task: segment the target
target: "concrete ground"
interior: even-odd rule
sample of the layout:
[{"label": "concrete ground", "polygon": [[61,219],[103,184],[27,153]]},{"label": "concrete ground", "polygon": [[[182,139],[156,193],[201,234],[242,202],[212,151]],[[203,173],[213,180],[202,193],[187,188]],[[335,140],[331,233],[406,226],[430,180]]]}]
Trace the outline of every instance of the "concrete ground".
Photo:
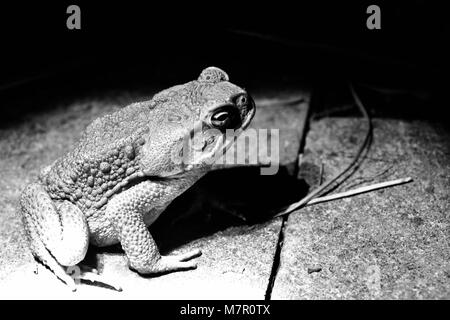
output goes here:
[{"label": "concrete ground", "polygon": [[[151,278],[144,278],[128,269],[125,257],[119,246],[99,249],[90,248],[84,264],[96,267],[102,276],[121,285],[124,290],[120,293],[98,285],[80,284],[77,292],[72,293],[45,268],[40,266],[35,274],[36,265],[27,247],[16,210],[17,198],[22,188],[35,178],[40,169],[69,150],[87,124],[95,118],[130,102],[148,98],[152,93],[110,94],[107,98],[94,96],[62,104],[46,113],[32,115],[18,125],[0,130],[0,244],[0,298],[38,298],[87,299],[91,298],[136,299],[278,299],[430,299],[450,298],[449,229],[450,166],[449,133],[442,127],[430,122],[376,119],[372,149],[359,171],[336,191],[407,176],[414,178],[413,183],[304,208],[290,215],[282,227],[282,218],[269,219],[271,210],[301,198],[307,191],[306,183],[312,187],[318,184],[320,170],[323,165],[323,179],[327,179],[351,161],[364,133],[364,122],[358,118],[325,118],[311,121],[299,170],[295,167],[310,99],[306,92],[284,92],[282,98],[304,97],[304,101],[287,106],[276,106],[273,94],[255,94],[256,102],[260,105],[253,126],[259,128],[280,128],[281,168],[276,176],[261,176],[257,167],[229,168],[209,174],[170,206],[167,211],[150,229],[164,254],[182,252],[199,247],[204,253],[198,260],[198,269]],[[272,268],[279,258],[278,268]]]},{"label": "concrete ground", "polygon": [[[290,215],[284,230],[284,243],[281,254],[281,262],[272,294],[274,299],[450,299],[450,153],[449,134],[440,124],[421,121],[409,121],[382,119],[375,119],[373,143],[365,161],[357,172],[336,191],[351,189],[364,185],[406,177],[411,177],[415,180],[411,183],[304,208]],[[353,118],[325,118],[313,122],[307,137],[305,153],[300,172],[313,185],[318,183],[307,172],[319,172],[322,165],[325,180],[333,176],[350,162],[365,134],[364,120]]]}]

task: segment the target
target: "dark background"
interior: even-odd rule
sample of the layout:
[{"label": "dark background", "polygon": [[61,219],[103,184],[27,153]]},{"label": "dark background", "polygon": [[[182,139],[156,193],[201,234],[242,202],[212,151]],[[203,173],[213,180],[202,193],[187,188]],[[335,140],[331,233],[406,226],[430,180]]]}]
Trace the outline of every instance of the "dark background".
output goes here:
[{"label": "dark background", "polygon": [[[348,79],[365,86],[369,100],[381,102],[380,116],[387,110],[397,117],[441,117],[446,86],[448,55],[446,47],[449,37],[448,13],[441,4],[422,1],[354,1],[340,1],[246,2],[230,1],[180,4],[176,3],[136,2],[129,1],[120,3],[76,1],[72,2],[60,1],[56,3],[19,2],[0,5],[0,28],[2,57],[0,61],[0,94],[2,113],[1,124],[12,123],[29,111],[39,110],[41,98],[73,96],[86,91],[116,88],[131,89],[157,82],[163,87],[192,80],[203,67],[213,65],[223,68],[232,76],[232,81],[251,88],[292,79],[306,82],[331,99],[338,98]],[[66,25],[66,7],[75,3],[81,7],[81,30],[67,30]],[[366,29],[366,7],[375,3],[381,7],[381,30]],[[32,96],[35,103],[8,104],[18,97],[23,100]]]}]

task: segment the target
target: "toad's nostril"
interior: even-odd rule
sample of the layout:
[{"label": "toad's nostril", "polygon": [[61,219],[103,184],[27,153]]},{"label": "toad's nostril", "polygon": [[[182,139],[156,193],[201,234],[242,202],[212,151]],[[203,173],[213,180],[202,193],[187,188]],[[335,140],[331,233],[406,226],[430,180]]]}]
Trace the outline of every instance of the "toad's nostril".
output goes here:
[{"label": "toad's nostril", "polygon": [[248,99],[247,94],[243,93],[239,95],[235,98],[235,102],[238,107],[240,107],[246,105],[248,103]]}]

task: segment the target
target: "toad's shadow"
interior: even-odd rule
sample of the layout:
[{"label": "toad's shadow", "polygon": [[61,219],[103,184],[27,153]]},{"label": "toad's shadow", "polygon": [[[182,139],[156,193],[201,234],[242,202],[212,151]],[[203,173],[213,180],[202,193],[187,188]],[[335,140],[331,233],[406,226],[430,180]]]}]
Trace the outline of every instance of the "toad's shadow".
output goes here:
[{"label": "toad's shadow", "polygon": [[[151,232],[161,251],[164,254],[182,245],[199,238],[207,236],[231,226],[246,225],[251,225],[269,220],[274,214],[276,210],[299,200],[307,194],[308,186],[304,180],[299,180],[288,174],[286,167],[281,167],[276,175],[261,175],[259,167],[239,167],[241,168],[224,169],[208,173],[187,191],[172,202],[166,210],[150,228]],[[120,245],[93,250],[97,252],[122,253]]]}]

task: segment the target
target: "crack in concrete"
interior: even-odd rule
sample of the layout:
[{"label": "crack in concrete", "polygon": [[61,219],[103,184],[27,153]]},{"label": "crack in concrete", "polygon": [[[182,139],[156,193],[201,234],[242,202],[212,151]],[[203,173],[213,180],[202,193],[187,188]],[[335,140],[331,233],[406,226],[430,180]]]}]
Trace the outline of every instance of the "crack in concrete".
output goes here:
[{"label": "crack in concrete", "polygon": [[[283,247],[285,235],[285,228],[289,219],[289,215],[281,216],[282,222],[277,240],[277,244],[273,260],[271,272],[269,278],[268,284],[265,295],[265,300],[271,300],[271,296],[281,262],[281,255]],[[306,138],[307,132],[309,128],[309,123],[311,106],[311,102],[310,102],[304,114],[304,121],[303,128],[300,128],[299,133],[300,137],[300,141],[294,168],[294,177],[298,177],[301,159],[302,159],[302,155],[306,142]]]},{"label": "crack in concrete", "polygon": [[274,286],[277,275],[281,261],[281,254],[283,246],[284,240],[284,233],[285,225],[288,219],[288,215],[281,217],[282,221],[277,241],[277,245],[276,250],[274,255],[272,267],[268,285],[266,291],[265,296],[265,300],[271,300],[272,291]]}]

